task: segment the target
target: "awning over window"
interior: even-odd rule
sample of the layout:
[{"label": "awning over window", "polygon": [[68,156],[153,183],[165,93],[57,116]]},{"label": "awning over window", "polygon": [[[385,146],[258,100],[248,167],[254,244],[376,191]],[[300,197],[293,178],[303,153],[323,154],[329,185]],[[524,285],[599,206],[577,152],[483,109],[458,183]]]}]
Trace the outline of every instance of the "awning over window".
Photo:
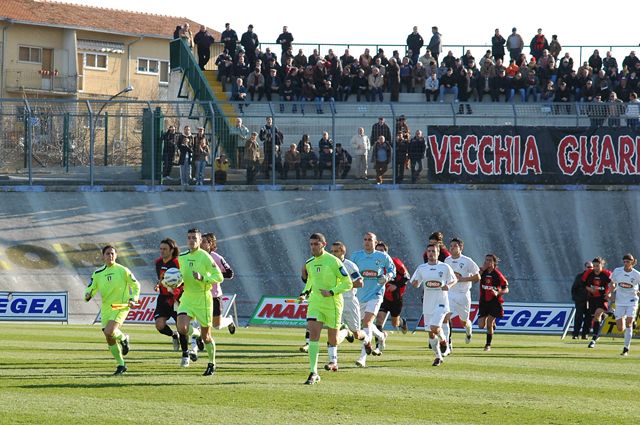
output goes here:
[{"label": "awning over window", "polygon": [[77,39],[77,49],[81,51],[93,51],[105,53],[113,53],[120,54],[124,53],[124,43],[110,42],[106,41],[92,40]]}]

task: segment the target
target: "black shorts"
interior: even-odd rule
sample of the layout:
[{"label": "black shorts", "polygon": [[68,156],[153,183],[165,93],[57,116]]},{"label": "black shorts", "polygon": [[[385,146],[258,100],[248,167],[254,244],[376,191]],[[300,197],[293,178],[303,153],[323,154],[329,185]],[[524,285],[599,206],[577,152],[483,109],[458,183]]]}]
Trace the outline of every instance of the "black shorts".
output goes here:
[{"label": "black shorts", "polygon": [[501,303],[500,303],[496,297],[490,301],[480,301],[479,306],[479,317],[485,317],[491,315],[492,317],[499,318],[503,317],[504,313],[503,307]]},{"label": "black shorts", "polygon": [[160,317],[167,319],[174,318],[172,319],[177,320],[177,313],[174,307],[176,303],[171,303],[172,298],[162,295],[158,295],[156,307],[154,314],[154,319],[158,319]]},{"label": "black shorts", "polygon": [[221,297],[213,297],[213,315],[214,317],[219,316],[221,316]]},{"label": "black shorts", "polygon": [[403,301],[400,299],[395,301],[391,301],[385,298],[384,298],[382,303],[379,309],[380,312],[389,312],[391,317],[399,317],[403,306]]},{"label": "black shorts", "polygon": [[588,298],[589,314],[594,315],[597,309],[601,309],[607,312],[609,307],[608,305],[608,301],[605,300],[601,298]]}]

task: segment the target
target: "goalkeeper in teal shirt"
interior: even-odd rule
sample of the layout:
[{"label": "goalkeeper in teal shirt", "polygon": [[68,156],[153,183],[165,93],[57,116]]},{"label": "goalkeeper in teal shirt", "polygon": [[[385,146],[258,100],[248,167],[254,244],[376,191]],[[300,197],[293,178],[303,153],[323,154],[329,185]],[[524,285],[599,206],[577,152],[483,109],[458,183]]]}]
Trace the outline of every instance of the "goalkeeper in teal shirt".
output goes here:
[{"label": "goalkeeper in teal shirt", "polygon": [[120,328],[127,316],[130,308],[139,300],[140,286],[135,277],[128,268],[116,263],[117,255],[115,247],[108,245],[102,249],[102,255],[105,264],[93,273],[89,284],[85,292],[85,301],[89,301],[98,292],[101,296],[101,322],[103,331],[110,350],[117,363],[117,368],[114,375],[123,375],[127,370],[123,357],[129,352],[129,337],[122,332]]},{"label": "goalkeeper in teal shirt", "polygon": [[310,369],[310,374],[305,384],[312,385],[321,380],[317,372],[317,366],[319,350],[319,339],[324,324],[328,329],[328,341],[331,346],[336,346],[338,333],[341,322],[343,303],[342,293],[352,289],[352,282],[341,261],[336,257],[324,250],[327,243],[324,235],[320,233],[315,233],[310,236],[309,243],[312,256],[306,263],[305,268],[308,276],[305,289],[299,298],[303,299],[308,296],[307,324],[310,335],[309,351]]}]

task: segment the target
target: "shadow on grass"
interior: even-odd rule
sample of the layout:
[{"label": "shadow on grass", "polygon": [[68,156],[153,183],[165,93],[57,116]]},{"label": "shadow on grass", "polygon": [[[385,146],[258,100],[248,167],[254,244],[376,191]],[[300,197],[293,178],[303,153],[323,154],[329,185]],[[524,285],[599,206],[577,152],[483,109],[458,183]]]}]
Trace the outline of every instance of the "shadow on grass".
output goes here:
[{"label": "shadow on grass", "polygon": [[[42,384],[15,385],[8,387],[26,389],[86,389],[109,388],[142,387],[158,387],[159,383],[129,382],[110,382],[106,383],[94,383]],[[203,384],[222,385],[245,385],[247,382],[217,382],[209,380],[207,383],[203,378]],[[165,382],[161,384],[164,387],[168,386],[175,387],[193,387],[194,383],[185,383]],[[126,377],[113,377],[113,379],[126,379]],[[99,376],[102,378],[106,378],[110,376]],[[136,375],[140,376],[144,375]]]}]

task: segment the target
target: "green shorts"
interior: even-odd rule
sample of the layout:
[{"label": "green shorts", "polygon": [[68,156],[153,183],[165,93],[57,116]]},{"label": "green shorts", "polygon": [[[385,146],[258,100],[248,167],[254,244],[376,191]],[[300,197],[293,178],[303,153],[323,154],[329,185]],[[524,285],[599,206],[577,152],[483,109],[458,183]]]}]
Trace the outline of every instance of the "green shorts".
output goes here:
[{"label": "green shorts", "polygon": [[190,300],[181,299],[177,314],[186,314],[193,319],[197,320],[202,327],[212,327],[213,305],[213,301],[212,297],[207,297],[197,302],[193,302]]},{"label": "green shorts", "polygon": [[117,310],[112,310],[110,305],[108,309],[101,309],[101,322],[102,328],[105,328],[110,321],[114,321],[120,324],[123,324],[130,310],[131,309]]},{"label": "green shorts", "polygon": [[333,303],[331,304],[309,305],[307,312],[307,320],[314,319],[325,324],[328,328],[337,329],[340,327],[342,319],[342,305]]}]

